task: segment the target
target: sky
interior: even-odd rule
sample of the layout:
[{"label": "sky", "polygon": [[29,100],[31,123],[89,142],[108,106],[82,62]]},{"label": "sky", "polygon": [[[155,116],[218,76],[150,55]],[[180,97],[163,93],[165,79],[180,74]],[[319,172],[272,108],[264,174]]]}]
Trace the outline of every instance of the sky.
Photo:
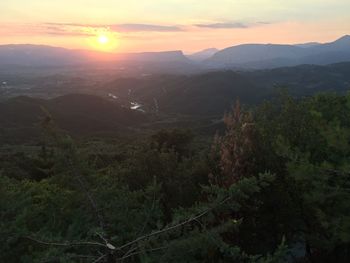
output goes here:
[{"label": "sky", "polygon": [[127,0],[123,1],[119,0],[0,0],[0,44],[41,44],[76,49],[91,49],[112,52],[132,52],[178,50],[189,53],[212,47],[221,49],[230,46],[246,43],[278,43],[289,44],[311,42],[329,42],[350,33],[350,0]]}]

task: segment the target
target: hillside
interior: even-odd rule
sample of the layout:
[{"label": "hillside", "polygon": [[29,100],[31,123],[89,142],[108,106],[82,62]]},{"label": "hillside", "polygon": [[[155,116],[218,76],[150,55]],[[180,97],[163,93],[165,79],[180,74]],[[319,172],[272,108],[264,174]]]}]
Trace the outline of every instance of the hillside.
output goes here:
[{"label": "hillside", "polygon": [[314,94],[320,92],[331,91],[341,93],[345,93],[350,87],[350,62],[324,66],[310,65],[305,65],[272,69],[252,71],[242,71],[238,72],[230,71],[221,71],[189,76],[156,76],[144,78],[121,78],[107,84],[102,90],[113,93],[123,102],[137,102],[145,106],[148,111],[156,111],[169,113],[194,114],[207,114],[212,115],[221,114],[228,110],[234,101],[238,99],[247,104],[256,104],[276,94],[276,88],[287,88],[292,95],[300,97]]},{"label": "hillside", "polygon": [[211,115],[221,114],[229,108],[235,100],[239,98],[248,103],[252,103],[256,102],[266,94],[256,89],[256,85],[247,78],[237,73],[230,71],[226,72],[214,72],[189,76],[157,76],[140,79],[133,78],[125,79],[119,79],[106,85],[106,90],[114,94],[124,101],[135,101],[145,106],[148,111],[181,114],[207,114]]},{"label": "hillside", "polygon": [[22,96],[0,102],[0,127],[1,125],[0,139],[12,138],[14,141],[18,139],[15,135],[27,137],[36,136],[40,135],[40,124],[45,117],[50,114],[56,126],[72,134],[89,135],[96,133],[125,131],[128,127],[138,125],[145,121],[145,116],[136,112],[122,107],[116,103],[95,96],[79,94],[71,94],[48,100],[34,98]]}]

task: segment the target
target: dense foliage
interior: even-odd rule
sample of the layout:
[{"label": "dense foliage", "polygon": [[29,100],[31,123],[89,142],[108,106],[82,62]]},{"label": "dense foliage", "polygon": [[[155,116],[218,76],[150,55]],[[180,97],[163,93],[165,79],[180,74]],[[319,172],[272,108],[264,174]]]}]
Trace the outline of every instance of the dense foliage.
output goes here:
[{"label": "dense foliage", "polygon": [[261,263],[284,262],[349,262],[350,258],[350,96],[327,94],[297,100],[285,95],[249,111],[243,110],[239,103],[225,117],[226,130],[212,139],[201,139],[189,130],[165,130],[157,132],[145,140],[136,138],[127,143],[94,140],[74,142],[70,137],[57,130],[49,118],[43,123],[45,134],[39,146],[25,150],[21,147],[14,151],[3,148],[0,162],[0,262],[257,262]]}]

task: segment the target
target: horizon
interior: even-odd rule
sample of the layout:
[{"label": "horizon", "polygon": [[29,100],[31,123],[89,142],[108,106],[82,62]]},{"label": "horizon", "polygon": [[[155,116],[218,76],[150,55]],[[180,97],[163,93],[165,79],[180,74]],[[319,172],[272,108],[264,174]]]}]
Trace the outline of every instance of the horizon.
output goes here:
[{"label": "horizon", "polygon": [[181,50],[185,53],[192,53],[209,48],[221,49],[232,46],[251,43],[294,44],[313,42],[331,42],[350,32],[350,18],[347,11],[350,7],[350,2],[346,0],[340,0],[336,2],[327,0],[312,0],[307,2],[299,0],[289,3],[279,0],[258,0],[237,1],[221,0],[217,1],[211,0],[199,4],[195,1],[174,0],[156,1],[151,2],[131,0],[126,3],[104,0],[98,2],[90,0],[86,1],[78,0],[72,3],[67,0],[41,2],[37,0],[28,0],[24,3],[20,0],[5,1],[0,2],[0,7],[3,12],[0,22],[0,45],[11,44],[25,44],[44,45],[75,49],[102,51],[116,53],[153,52],[175,50]]},{"label": "horizon", "polygon": [[[130,53],[130,54],[135,53],[150,53],[175,52],[179,51],[181,52],[185,55],[190,55],[198,53],[204,51],[212,49],[217,49],[218,51],[237,46],[242,45],[289,45],[294,46],[306,44],[326,44],[334,42],[345,37],[350,37],[350,34],[346,34],[341,36],[340,36],[335,39],[325,42],[314,41],[299,43],[272,43],[268,42],[262,43],[243,43],[241,44],[228,46],[221,49],[219,49],[215,47],[208,47],[200,50],[196,50],[191,52],[187,52],[184,50],[179,49],[169,50],[142,51],[142,50],[134,52],[125,52],[124,55],[125,54]],[[69,50],[78,51],[89,51],[116,54],[124,54],[123,53],[117,51],[119,50],[115,50],[115,52],[106,50],[86,49],[80,49],[58,46],[42,44],[22,43],[9,43],[7,44],[0,44],[0,48],[2,46],[12,46],[10,45],[19,46],[39,46],[55,48],[61,48]]]}]

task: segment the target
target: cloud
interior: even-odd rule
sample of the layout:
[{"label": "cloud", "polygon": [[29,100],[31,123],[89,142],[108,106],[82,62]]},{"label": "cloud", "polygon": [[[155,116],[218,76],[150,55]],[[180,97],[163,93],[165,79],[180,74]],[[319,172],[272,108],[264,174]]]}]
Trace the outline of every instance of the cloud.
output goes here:
[{"label": "cloud", "polygon": [[104,29],[108,29],[115,32],[176,32],[183,31],[182,27],[170,25],[141,24],[132,23],[122,24],[108,24],[104,25],[94,24],[90,24],[68,23],[45,23],[45,25],[66,28],[79,28]]},{"label": "cloud", "polygon": [[258,22],[252,23],[232,22],[222,22],[203,24],[195,24],[194,26],[201,28],[218,29],[241,29],[250,28],[258,26],[269,25],[273,23],[274,22],[260,21]]},{"label": "cloud", "polygon": [[97,27],[98,25],[89,24],[75,23],[61,23],[53,22],[49,22],[47,23],[43,23],[44,25],[53,26],[64,26],[81,27]]},{"label": "cloud", "polygon": [[41,31],[45,34],[49,35],[58,36],[92,36],[96,34],[94,34],[90,32],[86,32],[79,30],[70,30],[60,26],[45,26],[47,27],[43,27]]},{"label": "cloud", "polygon": [[234,22],[236,23],[219,23],[201,24],[196,24],[195,26],[202,28],[220,29],[240,28],[246,28],[251,27],[247,25],[239,22]]},{"label": "cloud", "polygon": [[258,22],[255,24],[262,25],[268,25],[273,24],[273,22],[261,21],[259,22]]},{"label": "cloud", "polygon": [[144,31],[163,32],[176,32],[183,31],[183,29],[177,26],[166,26],[162,25],[142,24],[118,24],[116,25],[109,25],[108,27],[115,31],[124,32],[140,32]]}]

